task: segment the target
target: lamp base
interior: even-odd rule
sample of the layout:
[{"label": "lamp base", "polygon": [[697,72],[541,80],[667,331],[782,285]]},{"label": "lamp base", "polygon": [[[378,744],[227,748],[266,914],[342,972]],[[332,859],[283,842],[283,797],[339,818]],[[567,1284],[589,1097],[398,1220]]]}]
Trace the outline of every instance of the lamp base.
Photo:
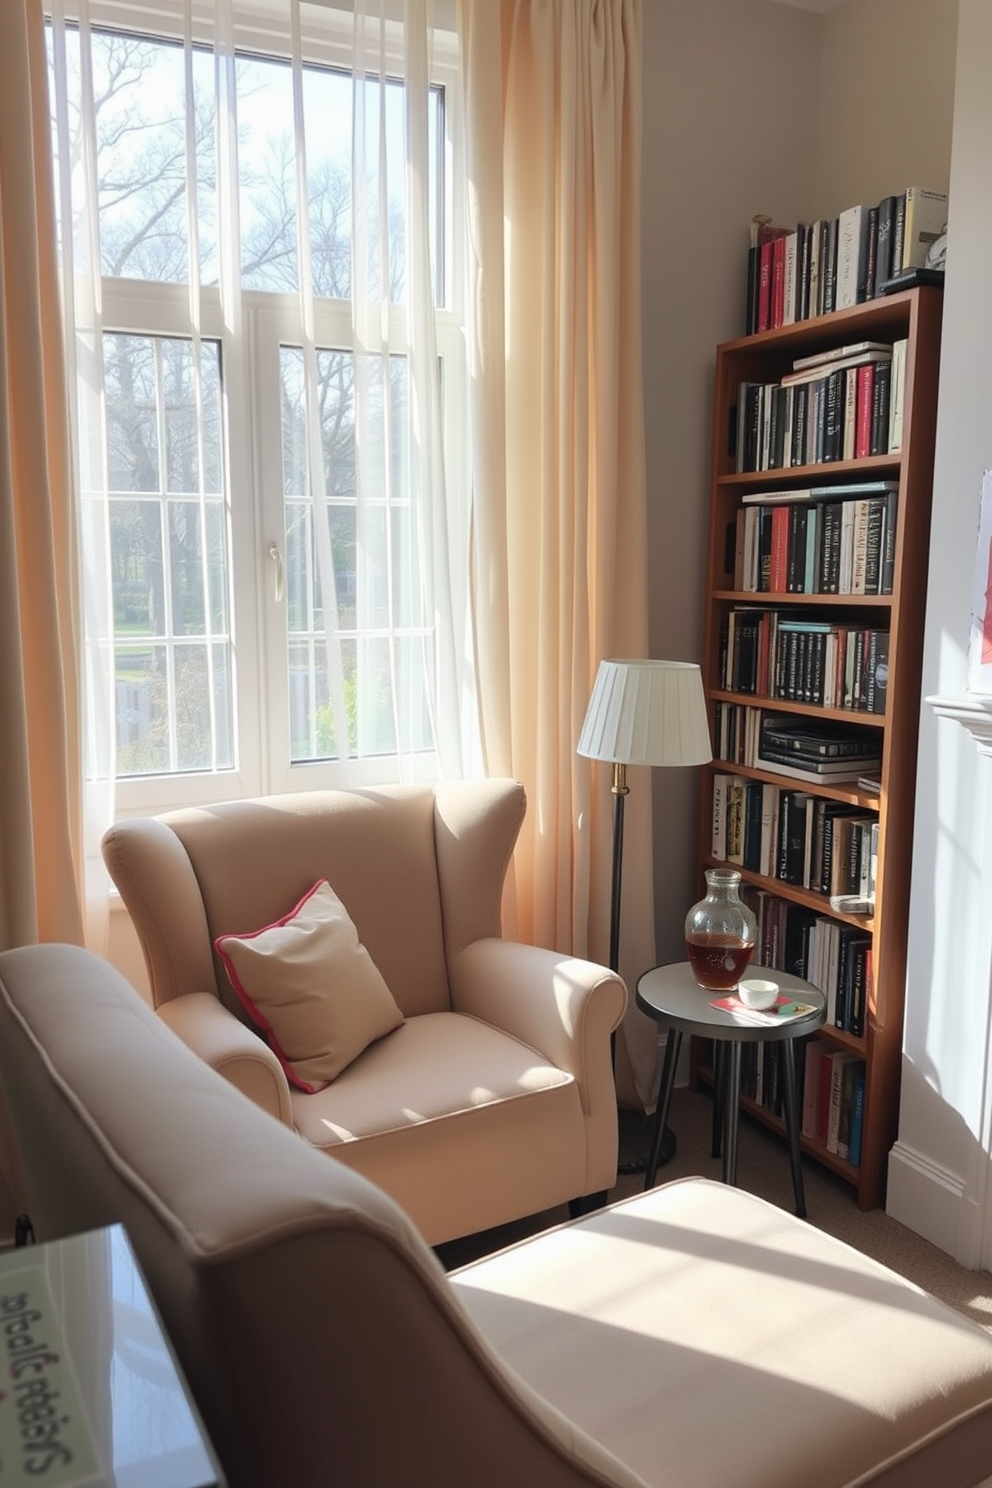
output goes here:
[{"label": "lamp base", "polygon": [[[618,1175],[628,1175],[646,1171],[654,1132],[654,1116],[620,1106],[618,1111],[619,1129]],[[662,1138],[658,1166],[666,1165],[674,1156],[677,1148],[676,1134],[666,1125]]]}]

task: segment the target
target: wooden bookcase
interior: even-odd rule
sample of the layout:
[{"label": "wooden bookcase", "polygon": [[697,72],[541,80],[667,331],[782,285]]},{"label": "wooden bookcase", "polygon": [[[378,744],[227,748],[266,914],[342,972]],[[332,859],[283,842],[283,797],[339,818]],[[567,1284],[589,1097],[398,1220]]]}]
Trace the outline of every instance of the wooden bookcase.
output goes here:
[{"label": "wooden bookcase", "polygon": [[[862,1210],[884,1203],[887,1157],[897,1132],[912,837],[942,302],[939,288],[910,289],[847,309],[721,344],[716,351],[711,500],[703,668],[715,754],[720,750],[715,717],[720,702],[863,725],[877,731],[882,755],[880,794],[875,798],[852,783],[839,785],[803,784],[800,789],[878,814],[878,849],[874,909],[870,917],[832,913],[828,896],[742,868],[745,892],[762,890],[870,933],[872,976],[862,1036],[825,1024],[822,1038],[865,1059],[865,1093],[860,1164],[854,1167],[815,1138],[803,1138],[803,1150],[851,1183]],[[864,341],[887,342],[907,340],[901,449],[896,453],[759,471],[738,472],[735,451],[736,406],[741,382],[773,383],[792,371],[795,359]],[[894,572],[891,593],[876,595],[744,591],[733,587],[736,519],[745,494],[870,479],[898,482]],[[721,662],[725,616],[740,605],[760,605],[792,617],[852,623],[889,630],[889,670],[884,714],[829,708],[726,690]],[[792,787],[798,782],[717,758],[703,772],[699,828],[699,887],[704,868],[718,861],[713,855],[713,780],[718,771]],[[711,1081],[709,1046],[693,1044],[693,1083]],[[745,1097],[745,1107],[772,1128],[785,1129],[774,1109]]]}]

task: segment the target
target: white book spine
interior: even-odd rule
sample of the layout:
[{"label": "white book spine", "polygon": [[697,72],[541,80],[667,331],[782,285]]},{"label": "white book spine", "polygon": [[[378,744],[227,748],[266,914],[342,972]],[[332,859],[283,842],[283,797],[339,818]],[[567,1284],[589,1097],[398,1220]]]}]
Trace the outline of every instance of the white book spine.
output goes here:
[{"label": "white book spine", "polygon": [[835,309],[851,308],[858,303],[858,278],[865,208],[859,205],[848,208],[839,214],[837,241],[837,279]]}]

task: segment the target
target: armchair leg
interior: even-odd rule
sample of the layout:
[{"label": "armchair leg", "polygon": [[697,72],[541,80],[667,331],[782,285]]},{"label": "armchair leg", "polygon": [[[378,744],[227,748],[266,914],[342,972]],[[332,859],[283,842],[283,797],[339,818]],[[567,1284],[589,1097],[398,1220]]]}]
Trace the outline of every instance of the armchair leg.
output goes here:
[{"label": "armchair leg", "polygon": [[605,1190],[585,1195],[570,1201],[568,1206],[570,1217],[574,1219],[579,1218],[605,1206],[608,1199],[608,1191]]}]

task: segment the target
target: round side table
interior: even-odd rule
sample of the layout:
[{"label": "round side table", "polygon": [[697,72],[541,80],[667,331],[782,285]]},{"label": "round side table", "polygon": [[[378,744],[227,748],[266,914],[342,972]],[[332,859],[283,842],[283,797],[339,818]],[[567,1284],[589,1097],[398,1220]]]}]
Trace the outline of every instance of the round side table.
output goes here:
[{"label": "round side table", "polygon": [[812,1008],[808,1014],[782,1022],[747,1022],[722,1009],[711,1007],[711,1000],[724,994],[705,990],[696,983],[688,961],[655,967],[638,978],[635,1002],[643,1012],[668,1029],[652,1146],[646,1172],[645,1189],[655,1186],[661,1137],[667,1122],[683,1034],[690,1034],[715,1041],[714,1123],[713,1134],[714,1155],[719,1155],[722,1144],[722,1176],[725,1183],[736,1187],[741,1057],[742,1045],[747,1042],[782,1042],[783,1107],[791,1161],[796,1215],[806,1216],[800,1145],[800,1128],[795,1061],[795,1040],[818,1029],[826,1018],[826,997],[805,979],[779,970],[750,966],[746,975],[774,979],[783,993]]}]

